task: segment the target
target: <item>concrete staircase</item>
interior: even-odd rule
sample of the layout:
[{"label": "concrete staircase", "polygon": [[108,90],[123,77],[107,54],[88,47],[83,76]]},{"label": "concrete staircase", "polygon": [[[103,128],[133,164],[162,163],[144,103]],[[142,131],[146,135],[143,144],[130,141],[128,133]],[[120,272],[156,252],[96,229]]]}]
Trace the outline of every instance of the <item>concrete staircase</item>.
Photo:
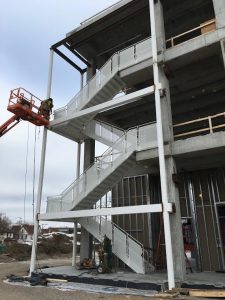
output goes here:
[{"label": "concrete staircase", "polygon": [[[66,106],[54,111],[54,120],[66,120],[68,116],[71,116],[77,112],[81,111],[81,110],[110,100],[118,94],[125,85],[123,81],[120,77],[120,72],[132,66],[147,60],[152,57],[151,44],[151,40],[150,38],[143,41],[114,54],[96,74],[69,102]],[[64,122],[54,125],[54,122],[50,122],[50,129],[59,134],[76,141],[83,140],[89,137],[95,138],[98,141],[111,147],[112,143],[98,135],[90,135],[90,131],[85,131],[92,119],[92,128],[96,128],[95,119],[94,121],[95,113],[78,119],[74,118],[68,122]],[[101,128],[105,128],[103,124]]]},{"label": "concrete staircase", "polygon": [[48,197],[47,206],[47,212],[56,212],[89,208],[94,204],[114,186],[118,182],[125,176],[132,167],[136,165],[135,152],[149,148],[156,148],[157,144],[156,133],[156,124],[154,123],[139,127],[129,130],[120,138],[116,141],[112,147],[108,148],[102,156],[97,159],[93,165],[92,165],[82,174],[66,189],[59,196]]},{"label": "concrete staircase", "polygon": [[125,87],[125,83],[121,79],[118,73],[120,69],[119,56],[118,52],[111,57],[101,69],[97,71],[96,75],[93,76],[89,81],[69,102],[65,107],[59,109],[54,111],[54,120],[68,116],[75,112],[104,102],[110,100],[121,91],[122,88]]},{"label": "concrete staircase", "polygon": [[112,252],[122,261],[135,272],[140,274],[144,274],[150,269],[154,269],[149,260],[145,260],[145,250],[142,244],[117,225],[112,222],[104,217],[97,217],[95,218],[79,218],[78,222],[99,241],[103,242],[105,234],[112,242]]},{"label": "concrete staircase", "polygon": [[133,129],[129,132],[126,132],[111,148],[107,149],[105,153],[91,166],[64,191],[62,192],[60,196],[52,197],[48,197],[47,212],[55,212],[71,210],[75,210],[89,208],[100,198],[118,182],[123,178],[132,167],[136,165],[136,161],[134,153],[137,147],[137,137]]},{"label": "concrete staircase", "polygon": [[67,135],[66,136],[74,140],[84,140],[88,138],[91,138],[110,147],[121,137],[126,133],[120,128],[113,126],[102,121],[94,120],[92,119],[93,115],[87,115],[82,117],[73,119],[72,121],[62,125],[55,125],[53,131],[63,136]]},{"label": "concrete staircase", "polygon": [[[113,147],[109,148],[105,153],[73,183],[59,196],[48,197],[47,208],[48,213],[60,212],[72,210],[89,209],[119,181],[123,178],[132,167],[136,165],[135,151],[150,148],[155,148],[157,144],[156,137],[156,123],[151,124],[129,130],[120,138],[114,143]],[[101,229],[99,232],[99,224],[91,218],[83,218],[78,221],[84,227],[100,241],[105,234],[112,240],[113,250],[114,254],[118,256],[123,262],[136,272],[141,273],[145,273],[148,269],[152,270],[151,266],[149,262],[150,255],[146,252],[141,244],[135,240],[125,232],[107,220],[101,223]],[[148,135],[149,140],[145,139]],[[145,254],[146,259],[142,258]]]},{"label": "concrete staircase", "polygon": [[[106,63],[88,83],[66,106],[54,112],[54,120],[63,120],[55,125],[50,123],[51,130],[64,136],[78,141],[90,137],[107,145],[112,146],[91,166],[65,190],[59,196],[48,197],[47,206],[47,213],[62,212],[72,210],[89,209],[105,194],[130,171],[130,169],[136,165],[135,151],[148,148],[155,148],[157,144],[156,139],[156,128],[155,124],[148,125],[132,129],[126,132],[107,124],[94,120],[95,114],[86,115],[80,118],[71,118],[72,115],[84,109],[104,102],[112,99],[125,86],[124,82],[120,79],[119,71],[151,57],[151,41],[148,39],[113,55]],[[112,240],[113,252],[126,264],[137,273],[145,273],[146,269],[146,262],[144,258],[144,249],[141,244],[113,223],[106,220],[101,221],[101,229],[99,232],[99,223],[92,218],[83,218],[78,221],[84,227],[92,234],[101,241],[105,234]],[[70,115],[70,121],[66,121]],[[149,138],[146,141],[146,134]]]}]

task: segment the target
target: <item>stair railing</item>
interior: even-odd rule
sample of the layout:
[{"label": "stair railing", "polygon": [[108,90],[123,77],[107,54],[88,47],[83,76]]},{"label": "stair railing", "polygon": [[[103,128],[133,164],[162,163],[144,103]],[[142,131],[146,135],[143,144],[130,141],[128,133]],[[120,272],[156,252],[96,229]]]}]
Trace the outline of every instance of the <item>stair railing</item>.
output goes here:
[{"label": "stair railing", "polygon": [[[123,233],[126,238],[126,253],[127,259],[129,259],[130,253],[130,248],[131,246],[129,241],[131,240],[135,242],[141,248],[142,254],[141,253],[143,268],[145,267],[145,257],[146,259],[147,264],[148,262],[146,253],[148,253],[143,244],[128,233],[118,225],[109,220],[108,221],[106,216],[99,216],[95,217],[95,218],[96,222],[100,223],[99,224],[99,234],[100,236],[105,233],[104,230],[105,226],[104,228],[104,223],[102,227],[102,219],[105,221],[109,222],[111,224],[112,232],[112,245],[114,244],[115,240],[115,232],[114,228],[116,228],[121,232]],[[104,237],[105,236],[102,236],[102,240]]]},{"label": "stair railing", "polygon": [[[60,196],[48,197],[48,201],[52,202],[56,199],[61,202],[61,204],[57,203],[56,208],[57,212],[61,206],[61,210],[69,210],[76,206],[80,199],[84,197],[91,190],[104,178],[112,172],[117,166],[123,162],[125,158],[129,156],[133,152],[137,150],[147,149],[149,146],[156,147],[157,143],[155,131],[156,123],[152,123],[150,124],[141,126],[130,129],[109,148],[104,152],[102,156],[98,158],[96,162],[91,165],[68,187],[62,192]],[[49,203],[53,209],[54,206],[55,205]]]},{"label": "stair railing", "polygon": [[67,105],[62,108],[58,109],[54,111],[54,119],[58,119],[75,111],[79,111],[84,105],[88,103],[93,96],[109,81],[117,72],[144,60],[148,59],[152,56],[151,52],[152,52],[150,40],[152,38],[147,38],[114,54],[110,58],[98,71],[80,91],[71,99]]},{"label": "stair railing", "polygon": [[111,143],[113,143],[115,142],[124,135],[126,131],[118,127],[113,125],[113,126],[102,121],[98,120],[92,120],[87,125],[86,124],[84,129],[87,134],[94,136],[98,136],[98,137],[108,141]]},{"label": "stair railing", "polygon": [[[115,168],[124,160],[124,156],[128,155],[136,149],[136,143],[135,138],[131,133],[126,132],[123,136],[116,141],[112,147],[108,148],[100,158],[86,169],[84,173],[79,176],[70,186],[61,193],[61,200],[62,202],[61,207],[65,210],[69,210],[77,204],[81,198],[85,197],[88,191],[92,190],[93,188]],[[71,203],[71,198],[73,200]]]}]

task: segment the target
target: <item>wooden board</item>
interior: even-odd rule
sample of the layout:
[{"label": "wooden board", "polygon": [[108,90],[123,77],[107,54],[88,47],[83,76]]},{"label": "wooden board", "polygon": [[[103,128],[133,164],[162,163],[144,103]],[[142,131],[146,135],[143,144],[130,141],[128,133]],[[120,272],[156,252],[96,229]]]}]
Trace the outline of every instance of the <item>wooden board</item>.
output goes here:
[{"label": "wooden board", "polygon": [[159,293],[154,295],[153,298],[158,298],[163,299],[161,298],[168,299],[169,299],[177,297],[179,294],[178,292],[174,293],[168,293],[164,292],[166,293]]},{"label": "wooden board", "polygon": [[225,290],[190,290],[189,293],[190,296],[194,297],[198,297],[213,298],[225,298]]},{"label": "wooden board", "polygon": [[69,282],[67,280],[61,279],[49,278],[45,279],[48,281],[46,282],[53,283],[57,283],[58,282],[62,283]]},{"label": "wooden board", "polygon": [[[209,32],[214,31],[216,30],[216,26],[215,19],[210,19],[212,20],[208,20],[208,21],[201,24],[201,26],[204,26],[202,27],[201,28],[201,34],[204,34]],[[212,21],[213,21],[215,22],[213,23],[207,24]]]}]

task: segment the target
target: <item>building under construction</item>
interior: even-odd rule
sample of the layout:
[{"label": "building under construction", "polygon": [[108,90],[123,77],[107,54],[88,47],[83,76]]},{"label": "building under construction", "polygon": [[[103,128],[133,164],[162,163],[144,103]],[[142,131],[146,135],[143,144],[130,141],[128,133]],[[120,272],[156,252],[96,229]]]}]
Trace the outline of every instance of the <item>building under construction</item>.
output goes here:
[{"label": "building under construction", "polygon": [[[36,231],[41,220],[74,222],[74,246],[76,242],[76,231],[77,223],[81,224],[81,240],[80,259],[93,258],[96,240],[102,242],[106,235],[111,242],[114,256],[113,268],[125,268],[139,274],[147,274],[167,269],[169,289],[174,287],[176,281],[184,281],[188,267],[197,272],[212,271],[221,271],[225,269],[224,255],[225,243],[225,118],[225,4],[223,0],[122,0],[82,23],[79,27],[67,34],[65,38],[51,47],[48,96],[50,98],[53,54],[59,55],[80,73],[81,87],[74,97],[65,106],[54,111],[54,117],[44,132],[37,205],[37,220],[35,224]],[[47,210],[45,214],[39,214],[42,197],[42,193],[46,140],[48,129],[77,143],[77,179],[57,196],[49,196],[47,202]],[[95,140],[110,147],[98,158],[95,154]],[[37,234],[35,234],[32,254],[31,271],[35,269],[36,246]],[[80,163],[81,144],[84,145],[84,161]],[[74,55],[74,61],[64,53],[69,51]],[[83,164],[84,173],[80,175],[80,164]],[[76,247],[74,247],[74,265],[76,254]]]}]

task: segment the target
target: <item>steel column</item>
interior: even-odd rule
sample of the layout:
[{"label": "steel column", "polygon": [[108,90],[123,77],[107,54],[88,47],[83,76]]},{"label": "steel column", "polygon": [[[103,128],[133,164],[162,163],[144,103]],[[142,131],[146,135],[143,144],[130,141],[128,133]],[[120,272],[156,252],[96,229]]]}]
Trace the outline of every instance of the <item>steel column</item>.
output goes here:
[{"label": "steel column", "polygon": [[[47,140],[47,129],[45,126],[43,133],[42,149],[40,166],[39,181],[38,188],[36,206],[36,210],[34,222],[34,228],[33,241],[31,257],[30,269],[29,276],[31,276],[31,274],[35,269],[36,261],[37,245],[37,241],[39,225],[39,216],[41,208],[41,203],[43,184],[44,173],[45,163],[46,150]],[[54,51],[50,49],[50,56],[49,69],[48,78],[47,95],[46,99],[50,98],[51,93],[52,79],[53,69],[53,65]]]},{"label": "steel column", "polygon": [[[75,220],[74,224],[74,228],[73,243],[73,251],[72,262],[72,266],[76,266],[77,247],[77,223]],[[78,178],[80,174],[80,160],[81,148],[81,144],[79,141],[77,144],[77,158],[76,163],[77,161],[76,170],[76,178]]]}]

